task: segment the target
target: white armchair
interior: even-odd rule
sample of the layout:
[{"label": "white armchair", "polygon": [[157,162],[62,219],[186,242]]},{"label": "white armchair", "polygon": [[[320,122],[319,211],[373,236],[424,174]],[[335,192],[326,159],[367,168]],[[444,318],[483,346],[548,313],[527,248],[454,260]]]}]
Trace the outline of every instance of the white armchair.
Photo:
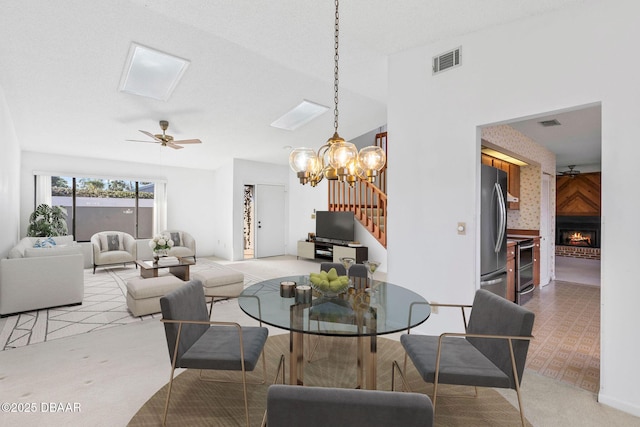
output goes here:
[{"label": "white armchair", "polygon": [[93,249],[93,273],[95,274],[96,267],[123,263],[126,267],[127,262],[135,262],[137,255],[137,246],[134,237],[127,233],[116,231],[104,231],[95,234],[91,237],[91,241]]},{"label": "white armchair", "polygon": [[196,262],[196,242],[192,235],[182,230],[165,230],[160,233],[164,235],[169,235],[174,242],[174,246],[169,250],[168,254],[169,256],[184,257],[192,257]]}]

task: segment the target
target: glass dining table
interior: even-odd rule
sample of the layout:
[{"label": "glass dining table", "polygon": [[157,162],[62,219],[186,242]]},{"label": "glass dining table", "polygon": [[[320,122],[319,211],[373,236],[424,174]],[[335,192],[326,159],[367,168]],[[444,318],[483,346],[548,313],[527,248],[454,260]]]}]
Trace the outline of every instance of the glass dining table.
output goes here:
[{"label": "glass dining table", "polygon": [[377,336],[403,331],[419,325],[429,318],[431,310],[425,298],[406,288],[386,282],[374,280],[372,284],[368,279],[352,278],[352,286],[338,295],[326,296],[314,291],[310,302],[306,301],[297,302],[295,297],[280,296],[280,282],[294,282],[298,285],[309,285],[309,276],[290,276],[266,280],[250,286],[243,291],[238,300],[241,310],[249,316],[264,323],[290,332],[289,384],[304,385],[304,335],[352,337],[357,338],[357,388],[376,389],[377,363]]}]

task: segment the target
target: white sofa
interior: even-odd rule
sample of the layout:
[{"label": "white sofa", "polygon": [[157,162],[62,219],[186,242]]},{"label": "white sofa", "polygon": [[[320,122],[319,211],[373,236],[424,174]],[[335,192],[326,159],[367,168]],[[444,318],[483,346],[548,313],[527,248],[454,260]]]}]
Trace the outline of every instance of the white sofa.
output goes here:
[{"label": "white sofa", "polygon": [[43,238],[26,237],[10,250],[8,258],[0,260],[0,316],[52,307],[82,303],[84,292],[83,268],[84,262],[81,246],[75,243],[72,236],[53,237],[56,245],[52,247],[42,248],[33,248],[36,241]]}]

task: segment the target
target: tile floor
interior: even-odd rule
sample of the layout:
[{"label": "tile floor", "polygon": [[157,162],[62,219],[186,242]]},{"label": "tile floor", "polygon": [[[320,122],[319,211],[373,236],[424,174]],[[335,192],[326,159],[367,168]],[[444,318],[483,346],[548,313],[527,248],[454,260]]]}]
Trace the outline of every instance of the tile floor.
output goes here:
[{"label": "tile floor", "polygon": [[527,361],[527,368],[547,377],[596,393],[599,389],[600,351],[600,287],[593,284],[599,284],[599,265],[595,266],[591,262],[586,266],[590,274],[579,268],[578,263],[572,260],[565,264],[563,259],[557,267],[565,273],[556,276],[573,281],[556,280],[544,287],[537,289],[532,299],[525,306],[536,314],[533,333],[536,338],[531,344]]}]

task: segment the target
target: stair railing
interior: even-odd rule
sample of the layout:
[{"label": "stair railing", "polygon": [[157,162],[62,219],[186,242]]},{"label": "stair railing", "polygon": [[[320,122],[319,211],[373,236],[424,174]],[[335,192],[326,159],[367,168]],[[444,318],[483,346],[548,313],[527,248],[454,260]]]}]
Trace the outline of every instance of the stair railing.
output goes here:
[{"label": "stair railing", "polygon": [[343,182],[333,181],[329,181],[328,190],[328,209],[331,211],[352,211],[360,223],[370,232],[372,236],[386,248],[387,218],[386,212],[387,206],[387,195],[383,192],[375,185],[363,180],[359,180],[352,187]]}]

